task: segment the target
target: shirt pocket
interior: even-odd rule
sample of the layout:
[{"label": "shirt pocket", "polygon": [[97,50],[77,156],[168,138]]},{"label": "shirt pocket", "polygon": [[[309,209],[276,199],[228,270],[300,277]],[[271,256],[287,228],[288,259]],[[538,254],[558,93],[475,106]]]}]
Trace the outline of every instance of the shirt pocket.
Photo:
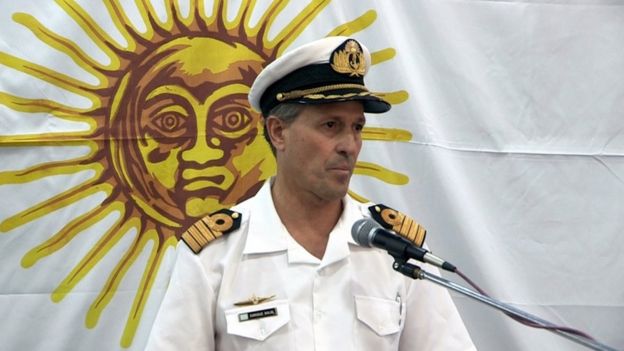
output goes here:
[{"label": "shirt pocket", "polygon": [[359,321],[371,330],[377,335],[383,337],[390,336],[394,334],[398,334],[401,330],[403,322],[403,314],[404,306],[400,301],[374,297],[355,295],[356,316]]},{"label": "shirt pocket", "polygon": [[278,300],[255,305],[234,308],[224,311],[225,313],[228,334],[241,336],[247,338],[263,341],[289,322],[290,318],[290,313],[288,300]]}]

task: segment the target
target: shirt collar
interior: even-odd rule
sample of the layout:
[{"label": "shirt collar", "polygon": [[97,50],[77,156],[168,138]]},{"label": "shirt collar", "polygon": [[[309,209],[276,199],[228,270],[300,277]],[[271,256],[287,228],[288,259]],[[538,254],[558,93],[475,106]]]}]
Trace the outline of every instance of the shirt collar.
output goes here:
[{"label": "shirt collar", "polygon": [[349,244],[357,245],[353,239],[351,233],[351,229],[354,222],[362,217],[362,214],[360,205],[347,195],[343,199],[343,211],[340,218],[331,232],[325,253],[321,262],[321,266],[323,267],[339,261],[348,257],[350,253]]},{"label": "shirt collar", "polygon": [[248,229],[248,233],[243,254],[250,254],[276,252],[288,249],[288,240],[289,234],[280,219],[274,207],[271,192],[271,185],[272,181],[266,181],[265,183],[255,196],[250,200]]},{"label": "shirt collar", "polygon": [[[296,243],[282,223],[274,207],[271,192],[272,180],[266,182],[254,197],[250,201],[248,216],[249,227],[243,254],[269,253],[288,250],[290,263],[295,262],[312,263],[311,255]],[[348,257],[349,252],[348,244],[357,245],[351,235],[351,227],[356,220],[362,218],[363,214],[361,205],[347,195],[343,199],[343,211],[338,221],[330,234],[327,249],[321,262],[324,266]]]}]

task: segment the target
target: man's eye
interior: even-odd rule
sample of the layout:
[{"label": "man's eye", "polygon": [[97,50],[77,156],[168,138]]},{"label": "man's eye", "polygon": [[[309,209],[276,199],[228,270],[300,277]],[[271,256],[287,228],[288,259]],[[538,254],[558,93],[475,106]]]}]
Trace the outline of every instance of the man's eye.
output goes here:
[{"label": "man's eye", "polygon": [[326,123],[325,121],[325,126],[329,128],[332,128],[336,126],[336,122],[334,121],[327,121]]}]

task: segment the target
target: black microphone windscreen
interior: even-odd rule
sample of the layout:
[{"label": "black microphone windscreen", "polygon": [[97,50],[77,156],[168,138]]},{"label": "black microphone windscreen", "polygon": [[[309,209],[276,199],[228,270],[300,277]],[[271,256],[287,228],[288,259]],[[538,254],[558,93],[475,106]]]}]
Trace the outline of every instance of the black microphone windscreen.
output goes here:
[{"label": "black microphone windscreen", "polygon": [[372,233],[376,228],[382,227],[373,220],[364,218],[356,221],[352,227],[352,236],[355,242],[362,246],[371,247],[372,239],[373,236]]}]

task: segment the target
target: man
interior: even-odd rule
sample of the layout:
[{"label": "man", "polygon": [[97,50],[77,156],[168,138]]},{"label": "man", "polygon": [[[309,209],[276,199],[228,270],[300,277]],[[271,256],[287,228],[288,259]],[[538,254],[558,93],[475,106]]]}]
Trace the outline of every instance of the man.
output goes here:
[{"label": "man", "polygon": [[276,157],[277,173],[253,198],[234,207],[206,217],[183,234],[172,279],[150,337],[148,350],[470,350],[474,347],[447,291],[430,283],[411,280],[391,270],[393,259],[383,251],[358,246],[350,236],[351,228],[356,220],[371,216],[370,204],[360,204],[347,196],[349,181],[362,145],[361,132],[365,122],[365,112],[380,113],[390,109],[390,105],[365,87],[363,79],[370,64],[370,55],[367,49],[354,39],[343,37],[330,37],[303,46],[279,58],[264,69],[254,82],[249,97],[252,107],[262,111],[265,121],[265,131]]}]

